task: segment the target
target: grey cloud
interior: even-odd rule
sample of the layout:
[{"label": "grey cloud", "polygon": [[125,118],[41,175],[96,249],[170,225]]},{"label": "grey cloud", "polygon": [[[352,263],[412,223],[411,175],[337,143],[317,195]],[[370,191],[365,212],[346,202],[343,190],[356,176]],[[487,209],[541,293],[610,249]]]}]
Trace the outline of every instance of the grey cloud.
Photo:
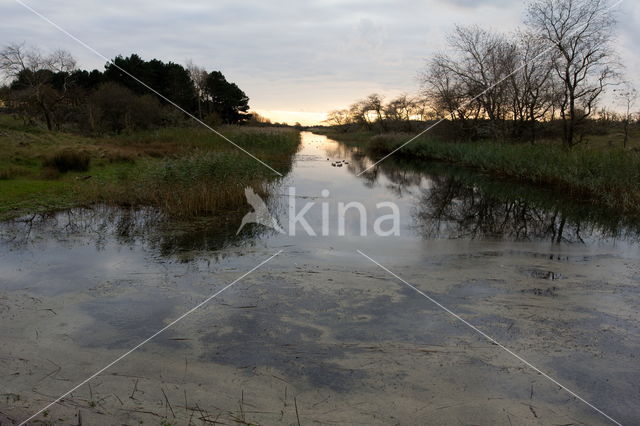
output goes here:
[{"label": "grey cloud", "polygon": [[476,8],[486,6],[508,6],[513,5],[517,3],[512,0],[450,0],[446,3],[461,7],[468,8]]},{"label": "grey cloud", "polygon": [[[281,0],[265,1],[218,1],[196,0],[185,2],[162,0],[60,1],[32,0],[28,3],[108,57],[136,52],[147,58],[155,57],[182,63],[189,59],[209,69],[219,69],[249,93],[252,107],[265,109],[321,111],[341,106],[372,91],[390,94],[417,90],[416,75],[427,57],[444,47],[445,35],[456,24],[476,24],[509,31],[520,22],[525,5],[522,1],[488,0],[477,2],[462,0],[395,1],[365,0],[337,1],[331,0],[298,2]],[[70,50],[84,67],[102,67],[104,62],[10,0],[0,5],[3,24],[0,28],[0,41],[23,41],[40,46],[45,50],[60,47]],[[637,16],[623,28],[637,39]],[[630,46],[637,58],[637,48]]]}]

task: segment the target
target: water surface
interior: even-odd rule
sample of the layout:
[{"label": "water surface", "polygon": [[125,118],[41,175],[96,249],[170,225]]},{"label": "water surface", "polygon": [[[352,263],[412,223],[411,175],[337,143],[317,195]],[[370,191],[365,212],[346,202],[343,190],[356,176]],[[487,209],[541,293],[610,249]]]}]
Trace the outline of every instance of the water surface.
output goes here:
[{"label": "water surface", "polygon": [[[432,423],[529,424],[607,423],[607,419],[488,341],[357,253],[363,251],[546,372],[618,421],[631,424],[640,420],[640,370],[636,359],[640,344],[638,225],[631,219],[545,190],[499,181],[449,165],[399,163],[390,159],[358,177],[373,161],[360,150],[305,131],[292,172],[274,186],[268,205],[284,226],[287,222],[289,187],[295,187],[297,208],[315,202],[305,217],[319,235],[311,236],[299,225],[294,235],[283,235],[256,225],[236,234],[242,215],[183,223],[169,221],[151,209],[131,211],[102,206],[28,217],[1,225],[0,262],[1,374],[4,414],[19,420],[47,403],[277,251],[284,252],[159,337],[82,388],[49,415],[74,423],[78,412],[95,424],[158,422],[163,418],[180,423],[211,421],[277,423],[332,423],[403,424]],[[372,226],[379,202],[396,202],[400,211],[400,236],[375,236]],[[337,235],[338,203],[362,202],[369,220],[363,237],[357,214],[347,215],[344,236]],[[323,217],[329,224],[329,235],[321,235]]]}]

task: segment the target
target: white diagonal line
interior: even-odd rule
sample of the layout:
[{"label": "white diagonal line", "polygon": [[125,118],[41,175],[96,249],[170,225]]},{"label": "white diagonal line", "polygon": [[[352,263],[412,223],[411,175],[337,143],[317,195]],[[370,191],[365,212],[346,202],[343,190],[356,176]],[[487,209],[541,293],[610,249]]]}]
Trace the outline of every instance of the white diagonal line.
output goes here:
[{"label": "white diagonal line", "polygon": [[550,381],[564,390],[571,395],[584,403],[612,422],[617,425],[622,426],[620,423],[567,387],[559,382],[555,379],[532,364],[521,356],[511,350],[478,328],[425,293],[367,255],[359,250],[355,250],[360,254],[403,283],[458,320],[479,334],[511,355]]},{"label": "white diagonal line", "polygon": [[116,68],[176,108],[200,124],[216,134],[275,173],[280,177],[282,174],[252,154],[248,151],[192,114],[133,75],[116,64],[110,59],[105,56],[51,20],[20,0],[14,0],[19,4],[75,41],[102,59],[111,64]]},{"label": "white diagonal line", "polygon": [[[461,105],[463,109],[474,101],[505,81],[506,80],[540,57],[545,55],[555,47],[552,45],[537,55],[522,64],[510,73],[493,84],[472,98],[468,100]],[[447,119],[445,116],[425,129],[374,163],[357,174],[359,176],[377,165],[413,141],[426,133]],[[612,10],[625,0],[619,0],[608,8],[607,7],[606,11]]]},{"label": "white diagonal line", "polygon": [[66,392],[31,416],[20,423],[20,426],[24,425],[31,420],[61,400],[117,363],[147,343],[151,340],[171,327],[206,304],[217,296],[237,283],[248,275],[268,262],[280,254],[284,250],[280,250],[250,270],[246,272],[235,280],[210,296],[171,322],[167,325],[126,352],[104,367],[97,371],[86,379]]}]

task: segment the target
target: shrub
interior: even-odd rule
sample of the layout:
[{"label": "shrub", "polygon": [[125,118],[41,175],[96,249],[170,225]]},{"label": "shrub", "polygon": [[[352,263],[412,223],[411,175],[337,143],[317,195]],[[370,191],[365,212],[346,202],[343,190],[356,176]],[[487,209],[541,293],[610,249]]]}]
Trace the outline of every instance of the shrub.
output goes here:
[{"label": "shrub", "polygon": [[89,154],[85,152],[66,149],[58,152],[45,159],[43,165],[46,168],[51,168],[56,170],[61,173],[65,173],[71,171],[76,171],[83,172],[89,169],[91,158]]},{"label": "shrub", "polygon": [[368,148],[370,152],[376,155],[383,155],[393,151],[396,147],[401,145],[402,143],[411,138],[411,136],[403,133],[389,133],[373,136],[370,140]]}]

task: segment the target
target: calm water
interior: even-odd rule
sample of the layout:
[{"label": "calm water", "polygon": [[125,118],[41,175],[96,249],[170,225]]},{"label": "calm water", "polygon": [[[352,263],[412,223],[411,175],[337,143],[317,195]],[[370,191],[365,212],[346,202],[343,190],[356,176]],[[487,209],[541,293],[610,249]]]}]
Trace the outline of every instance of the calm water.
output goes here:
[{"label": "calm water", "polygon": [[[20,417],[78,382],[204,298],[282,248],[283,254],[220,298],[220,303],[171,330],[113,371],[143,371],[148,383],[144,412],[165,397],[150,397],[167,382],[178,395],[218,392],[223,396],[199,403],[210,412],[238,412],[238,394],[254,400],[256,420],[268,423],[292,421],[291,401],[284,397],[284,409],[272,409],[283,397],[272,381],[288,383],[284,394],[295,392],[305,420],[324,422],[422,423],[421,416],[437,422],[524,423],[606,423],[606,419],[460,324],[357,253],[360,249],[507,345],[619,421],[632,424],[640,419],[640,368],[636,356],[640,348],[639,257],[638,224],[611,211],[564,198],[560,194],[500,181],[442,164],[415,165],[389,160],[358,177],[373,161],[357,149],[305,131],[292,171],[272,188],[269,208],[287,229],[289,187],[295,187],[297,209],[314,202],[305,217],[318,236],[311,236],[298,224],[294,237],[253,225],[236,234],[242,215],[187,224],[168,223],[154,210],[129,211],[99,207],[24,218],[2,225],[0,250],[1,338],[7,343],[0,353],[3,394],[20,395],[20,402],[7,400],[7,410]],[[399,236],[377,236],[372,227],[375,218],[390,212],[375,205],[392,200],[399,208]],[[345,219],[345,236],[338,235],[338,204],[356,201],[367,208],[366,236],[361,235],[361,222],[353,210]],[[113,414],[118,404],[107,398],[103,410],[127,422],[145,414]],[[109,383],[111,394],[130,393],[131,381]],[[201,375],[187,380],[187,364],[196,371]],[[323,221],[328,224],[328,235],[321,235]],[[457,348],[439,356],[441,348]]]}]

